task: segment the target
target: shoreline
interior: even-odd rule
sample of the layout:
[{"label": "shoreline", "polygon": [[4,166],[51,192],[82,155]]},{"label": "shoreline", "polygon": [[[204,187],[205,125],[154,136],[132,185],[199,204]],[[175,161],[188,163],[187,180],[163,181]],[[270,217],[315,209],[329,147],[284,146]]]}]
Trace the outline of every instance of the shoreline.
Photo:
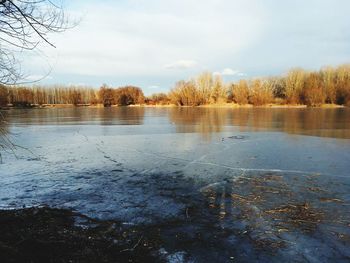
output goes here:
[{"label": "shoreline", "polygon": [[284,109],[287,108],[294,109],[317,108],[331,109],[342,108],[349,108],[345,105],[329,104],[323,104],[319,106],[312,106],[312,107],[305,105],[283,104],[271,104],[256,106],[249,104],[241,105],[233,103],[226,103],[224,104],[210,104],[194,106],[180,106],[172,104],[164,104],[166,105],[157,104],[153,105],[147,104],[125,105],[126,106],[118,105],[113,105],[110,107],[105,107],[101,104],[92,105],[84,104],[79,105],[67,104],[54,104],[32,105],[29,107],[18,107],[10,105],[2,108],[0,106],[0,109],[22,109],[55,108],[104,108],[127,107],[161,108],[222,108],[235,109],[244,108],[242,109],[261,108],[266,109],[271,108],[276,109],[280,108]]}]

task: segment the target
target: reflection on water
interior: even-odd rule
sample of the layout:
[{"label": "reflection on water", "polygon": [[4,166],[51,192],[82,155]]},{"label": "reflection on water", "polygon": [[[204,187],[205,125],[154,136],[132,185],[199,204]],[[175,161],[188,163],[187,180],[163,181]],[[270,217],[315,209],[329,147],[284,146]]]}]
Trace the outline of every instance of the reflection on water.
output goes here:
[{"label": "reflection on water", "polygon": [[42,125],[46,124],[51,125],[63,125],[67,124],[72,125],[77,124],[81,125],[87,124],[94,125],[92,124],[101,125],[142,125],[144,120],[145,108],[139,107],[120,107],[116,108],[72,108],[44,109],[12,110],[8,120],[12,123],[19,124],[38,125]]},{"label": "reflection on water", "polygon": [[200,133],[204,138],[209,138],[212,133],[222,132],[225,125],[229,125],[227,122],[228,114],[227,116],[228,110],[218,109],[196,108],[189,108],[174,108],[169,111],[169,120],[176,125],[176,131],[180,133]]},{"label": "reflection on water", "polygon": [[176,128],[178,132],[194,132],[203,134],[205,136],[210,136],[212,133],[224,131],[226,126],[238,126],[241,131],[249,132],[254,131],[279,131],[294,134],[299,134],[323,137],[344,138],[350,138],[350,109],[279,109],[257,108],[250,109],[244,108],[239,109],[207,108],[182,108],[180,109],[172,109],[169,113],[169,119],[176,124]]},{"label": "reflection on water", "polygon": [[250,110],[244,109],[239,109],[237,114],[233,114],[230,118],[232,124],[240,126],[242,130],[251,131],[256,131],[264,129],[269,130],[280,131],[293,134],[302,134],[323,137],[346,138],[350,138],[350,113],[349,109],[254,109]]},{"label": "reflection on water", "polygon": [[277,108],[273,109],[263,108],[243,108],[239,109],[219,108],[154,108],[132,107],[118,107],[116,108],[75,108],[51,109],[12,110],[9,115],[8,121],[14,124],[31,124],[35,125],[48,124],[55,125],[59,124],[102,125],[145,125],[166,119],[165,125],[169,126],[174,125],[177,133],[199,133],[205,138],[210,138],[212,134],[224,131],[229,131],[233,126],[243,132],[264,131],[277,131],[292,134],[296,134],[309,135],[321,137],[341,138],[350,139],[350,109],[346,108],[334,109],[323,109],[315,108],[309,109]]}]

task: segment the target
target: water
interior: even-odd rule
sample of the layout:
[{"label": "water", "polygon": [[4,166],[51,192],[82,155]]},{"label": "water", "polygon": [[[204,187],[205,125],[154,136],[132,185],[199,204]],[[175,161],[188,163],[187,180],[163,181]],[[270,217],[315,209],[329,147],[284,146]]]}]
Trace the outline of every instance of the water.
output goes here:
[{"label": "water", "polygon": [[310,262],[349,261],[350,229],[350,109],[295,109],[155,108],[122,108],[77,108],[12,110],[6,113],[7,122],[4,128],[10,138],[20,147],[16,151],[2,154],[3,163],[0,167],[0,208],[13,208],[44,204],[57,207],[68,207],[95,218],[120,220],[127,225],[162,226],[162,237],[165,245],[159,252],[171,262],[229,262],[240,261],[255,262],[306,261]]}]

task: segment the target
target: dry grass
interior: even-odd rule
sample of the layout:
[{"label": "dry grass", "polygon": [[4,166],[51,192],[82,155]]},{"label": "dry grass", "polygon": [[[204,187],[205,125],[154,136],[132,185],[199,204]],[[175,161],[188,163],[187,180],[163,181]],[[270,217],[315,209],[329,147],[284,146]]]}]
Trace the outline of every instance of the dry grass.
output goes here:
[{"label": "dry grass", "polygon": [[[243,176],[233,182],[232,188],[225,190],[226,200],[226,206],[230,206],[227,202],[231,202],[233,221],[245,222],[246,227],[241,232],[243,236],[247,235],[256,248],[273,252],[288,245],[290,241],[285,239],[283,234],[287,232],[291,234],[301,234],[310,235],[318,230],[320,225],[335,226],[340,226],[339,231],[334,234],[339,237],[347,235],[341,229],[347,226],[346,215],[340,216],[336,213],[334,213],[334,209],[341,211],[339,206],[345,204],[343,200],[334,196],[329,198],[330,194],[326,189],[321,187],[313,180],[315,176],[305,177],[308,182],[309,186],[305,188],[304,184],[297,181],[286,181],[285,177],[277,174],[266,174],[255,176]],[[209,197],[214,196],[218,200],[219,193],[215,194],[212,189],[207,189],[204,194]],[[212,199],[210,209],[219,209]],[[225,217],[230,218],[230,212],[226,210]]]}]

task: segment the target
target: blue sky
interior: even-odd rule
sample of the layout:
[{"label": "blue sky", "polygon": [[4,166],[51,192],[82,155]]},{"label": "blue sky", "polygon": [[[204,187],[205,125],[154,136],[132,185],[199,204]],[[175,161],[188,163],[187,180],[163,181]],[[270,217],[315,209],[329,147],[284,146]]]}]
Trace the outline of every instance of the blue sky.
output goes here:
[{"label": "blue sky", "polygon": [[169,90],[177,80],[187,79],[203,71],[219,72],[228,81],[263,76],[283,74],[289,69],[295,67],[302,67],[306,69],[318,69],[324,65],[336,65],[350,62],[350,25],[349,20],[350,0],[282,0],[162,0],[122,0],[116,1],[76,0],[66,2],[66,9],[71,18],[81,20],[77,27],[62,34],[49,36],[55,44],[56,49],[44,45],[40,45],[40,52],[27,54],[22,68],[31,80],[50,73],[41,83],[50,84],[78,84],[99,87],[103,82],[115,87],[129,84],[138,85],[147,93]]}]

